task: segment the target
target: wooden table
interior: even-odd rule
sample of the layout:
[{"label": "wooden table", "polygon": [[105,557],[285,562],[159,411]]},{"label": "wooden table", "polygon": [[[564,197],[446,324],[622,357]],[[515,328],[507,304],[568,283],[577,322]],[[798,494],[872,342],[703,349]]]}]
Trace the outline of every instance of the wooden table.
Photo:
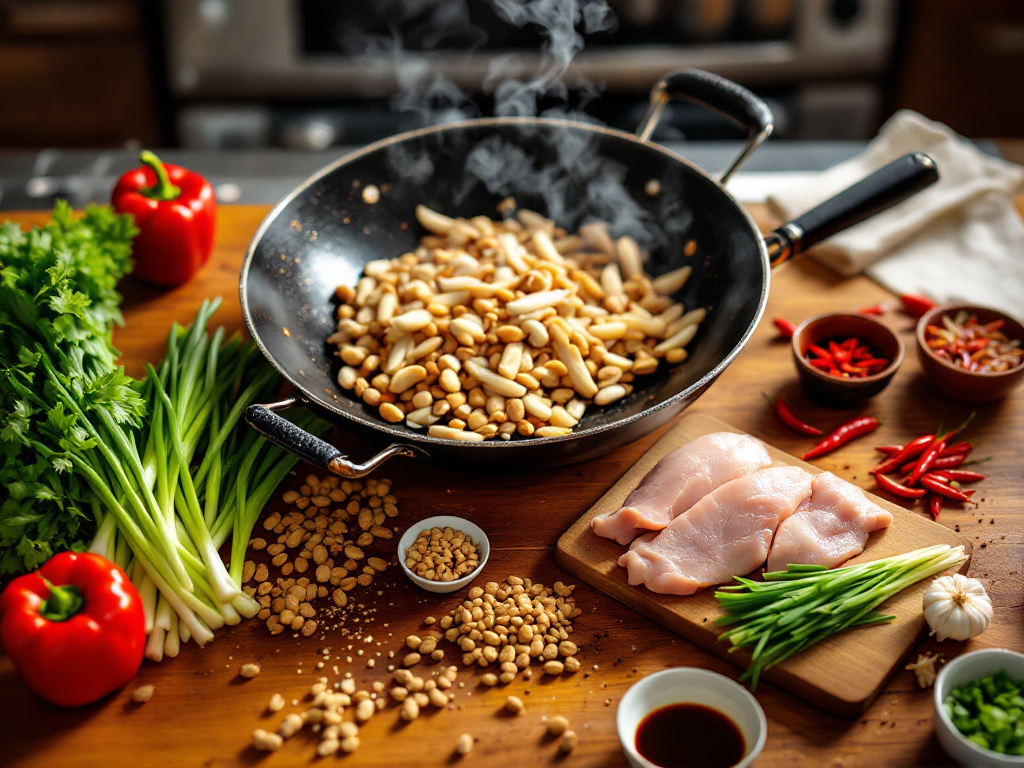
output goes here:
[{"label": "wooden table", "polygon": [[[291,765],[314,760],[315,738],[305,732],[268,757],[248,746],[253,728],[275,728],[281,716],[266,716],[265,705],[275,691],[289,700],[303,698],[316,674],[351,674],[362,685],[387,678],[386,659],[368,670],[365,659],[401,649],[403,637],[421,629],[424,616],[442,616],[459,598],[429,595],[413,588],[394,566],[370,589],[359,593],[360,611],[363,655],[341,633],[315,637],[270,636],[258,621],[223,630],[203,650],[190,643],[177,658],[143,665],[134,684],[95,705],[65,712],[44,704],[21,684],[7,659],[0,657],[0,763],[5,765],[160,766]],[[500,690],[478,687],[471,671],[461,672],[454,710],[435,712],[401,728],[391,707],[362,728],[360,749],[345,761],[360,766],[440,766],[457,762],[452,753],[459,734],[469,733],[479,739],[466,765],[563,763],[568,766],[625,766],[615,730],[616,703],[633,681],[666,667],[693,664],[736,678],[740,670],[582,583],[574,593],[584,613],[574,621],[583,671],[554,681],[520,680]],[[399,459],[383,467],[379,474],[393,479],[403,527],[432,514],[463,515],[487,529],[493,547],[484,580],[500,580],[512,573],[549,584],[568,577],[553,564],[552,551],[557,538],[656,440],[659,431],[602,459],[530,476],[484,477],[446,471]],[[952,655],[989,645],[1024,651],[1021,607],[1024,603],[1024,476],[1019,455],[1024,433],[1024,404],[1020,390],[1002,402],[980,408],[969,435],[978,441],[977,455],[989,457],[978,508],[945,511],[939,521],[962,532],[975,546],[971,574],[983,580],[995,603],[995,622],[985,634],[970,643],[922,641],[921,649]],[[951,764],[934,740],[931,691],[918,691],[912,673],[900,671],[866,714],[852,721],[825,715],[769,684],[756,693],[769,719],[769,740],[757,766],[895,766]],[[127,326],[115,336],[129,373],[140,375],[143,361],[160,359],[169,323],[189,321],[203,298],[220,295],[225,303],[215,320],[231,329],[243,327],[237,295],[238,265],[266,207],[225,207],[221,209],[217,249],[211,263],[188,286],[162,294],[125,283]],[[828,410],[809,401],[798,387],[788,349],[766,319],[736,361],[691,410],[711,414],[797,455],[809,444],[776,422],[759,392],[786,395],[812,421],[833,426],[860,412]],[[878,432],[816,462],[865,488],[873,487],[866,470],[877,460],[872,445],[899,441],[964,419],[972,409],[937,396],[922,377],[913,350],[912,321],[895,311],[884,318],[901,332],[910,353],[891,387],[862,410],[884,420]],[[766,314],[798,320],[824,310],[860,308],[895,298],[865,277],[842,280],[809,259],[776,270]],[[579,746],[568,758],[559,758],[554,743],[544,737],[544,716],[565,715],[579,735]],[[526,714],[512,719],[499,712],[509,693],[526,701]],[[151,702],[132,705],[131,689],[145,683],[156,686]],[[247,661],[262,662],[259,677],[242,683],[237,669]],[[360,441],[339,431],[338,436],[355,457],[364,454]],[[11,216],[24,225],[45,219],[45,213]],[[318,672],[325,645],[331,647],[328,664]],[[766,226],[764,211],[753,211]]]}]

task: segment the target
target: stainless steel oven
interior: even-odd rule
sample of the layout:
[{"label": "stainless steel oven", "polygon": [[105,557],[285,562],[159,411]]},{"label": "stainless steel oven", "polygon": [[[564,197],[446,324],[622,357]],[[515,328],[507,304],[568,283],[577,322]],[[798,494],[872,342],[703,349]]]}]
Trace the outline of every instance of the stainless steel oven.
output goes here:
[{"label": "stainless steel oven", "polygon": [[[534,23],[510,24],[508,15],[527,0],[163,0],[167,82],[180,141],[186,147],[278,146],[322,149],[333,145],[362,143],[404,128],[394,96],[444,84],[448,90],[436,95],[442,108],[487,113],[493,104],[494,72],[513,72],[524,78],[552,64],[541,50],[566,28],[547,29]],[[707,68],[743,83],[771,101],[778,117],[778,136],[799,139],[862,139],[872,135],[879,121],[885,78],[891,63],[899,13],[899,0],[606,0],[609,13],[581,35],[587,13],[602,14],[605,0],[553,0],[555,6],[572,6],[581,22],[567,31],[580,37],[562,41],[572,50],[583,44],[564,74],[568,98],[577,107],[606,122],[632,129],[652,84],[664,73],[681,65]],[[694,138],[716,130],[681,110],[672,122],[681,137]]]}]

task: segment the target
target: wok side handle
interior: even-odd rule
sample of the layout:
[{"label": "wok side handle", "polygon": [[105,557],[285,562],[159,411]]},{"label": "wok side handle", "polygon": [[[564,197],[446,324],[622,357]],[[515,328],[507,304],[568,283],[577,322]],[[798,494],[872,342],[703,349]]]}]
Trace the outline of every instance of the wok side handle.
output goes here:
[{"label": "wok side handle", "polygon": [[939,173],[935,160],[921,152],[913,152],[895,160],[811,210],[770,233],[765,239],[772,267],[796,257],[823,240],[897,204],[938,180]]},{"label": "wok side handle", "polygon": [[414,458],[427,458],[428,454],[416,446],[405,444],[391,444],[362,464],[353,463],[335,446],[309,433],[277,414],[275,410],[283,410],[296,405],[294,398],[270,404],[253,404],[246,407],[244,414],[245,421],[266,439],[313,465],[346,478],[360,478],[370,473],[386,460],[395,456],[404,456]]},{"label": "wok side handle", "polygon": [[693,68],[684,68],[669,73],[653,87],[647,112],[636,132],[641,142],[649,140],[670,100],[685,100],[719,114],[748,131],[747,142],[739,154],[719,177],[719,182],[724,185],[731,176],[770,135],[774,127],[774,117],[765,102],[744,87],[713,73]]}]

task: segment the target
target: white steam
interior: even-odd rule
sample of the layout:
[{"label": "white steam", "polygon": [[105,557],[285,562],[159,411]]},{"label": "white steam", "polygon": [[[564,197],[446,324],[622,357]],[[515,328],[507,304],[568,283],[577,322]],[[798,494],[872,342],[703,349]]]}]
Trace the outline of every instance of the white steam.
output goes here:
[{"label": "white steam", "polygon": [[530,79],[521,79],[522,73],[515,73],[516,56],[498,56],[492,63],[483,84],[485,91],[493,92],[495,100],[495,114],[499,116],[533,116],[538,114],[537,99],[546,96],[553,96],[564,102],[568,99],[568,90],[564,78],[574,58],[584,47],[584,35],[613,30],[617,23],[612,11],[603,0],[491,0],[499,17],[519,28],[531,26],[539,30],[545,42],[540,53],[540,70]]}]

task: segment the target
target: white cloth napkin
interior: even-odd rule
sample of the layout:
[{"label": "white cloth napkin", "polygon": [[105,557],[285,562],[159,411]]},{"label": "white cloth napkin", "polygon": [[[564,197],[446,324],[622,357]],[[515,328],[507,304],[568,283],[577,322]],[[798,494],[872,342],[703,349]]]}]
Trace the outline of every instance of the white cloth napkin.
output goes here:
[{"label": "white cloth napkin", "polygon": [[923,151],[937,162],[940,180],[899,205],[833,236],[808,253],[845,277],[862,271],[894,292],[925,294],[940,303],[968,302],[999,309],[1019,319],[1024,315],[1024,223],[1013,204],[1012,195],[1024,190],[1024,167],[987,155],[944,125],[930,120],[913,111],[902,110],[888,120],[862,153],[818,175],[813,181],[781,189],[767,197],[772,211],[786,221],[798,216],[896,158],[913,151]]}]

